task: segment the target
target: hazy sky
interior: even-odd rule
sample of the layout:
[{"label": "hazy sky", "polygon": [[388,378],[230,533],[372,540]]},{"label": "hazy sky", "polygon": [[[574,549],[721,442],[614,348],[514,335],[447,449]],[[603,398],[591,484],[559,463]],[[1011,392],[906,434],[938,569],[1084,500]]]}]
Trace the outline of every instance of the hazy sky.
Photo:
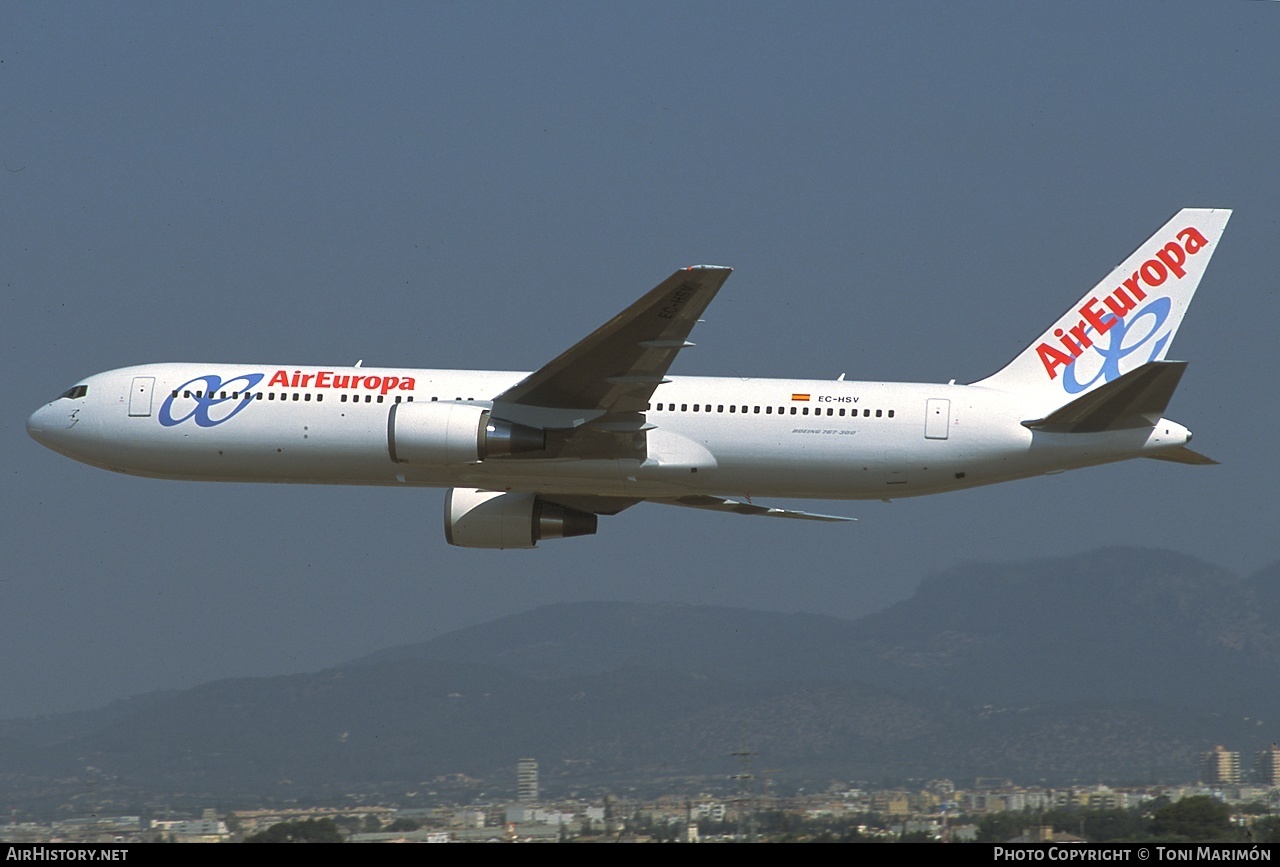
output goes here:
[{"label": "hazy sky", "polygon": [[[226,677],[312,670],[387,646],[547,603],[588,598],[686,602],[858,616],[909,595],[924,574],[957,561],[1079,554],[1112,544],[1170,547],[1246,573],[1280,558],[1277,534],[1276,255],[1280,226],[1280,3],[376,3],[36,3],[0,5],[0,380],[3,534],[0,538],[0,717],[88,707],[136,692]],[[536,369],[682,265],[712,261],[737,268],[673,373],[972,382],[1001,366],[1182,206],[1236,209],[1170,357],[1192,361],[1169,414],[1196,432],[1195,448],[1224,462],[1208,469],[1146,460],[916,501],[807,504],[862,519],[852,526],[773,521],[643,505],[602,523],[599,535],[520,552],[462,551],[443,542],[440,491],[221,485],[135,479],[79,465],[35,444],[23,430],[29,413],[91,372],[161,360]]]}]

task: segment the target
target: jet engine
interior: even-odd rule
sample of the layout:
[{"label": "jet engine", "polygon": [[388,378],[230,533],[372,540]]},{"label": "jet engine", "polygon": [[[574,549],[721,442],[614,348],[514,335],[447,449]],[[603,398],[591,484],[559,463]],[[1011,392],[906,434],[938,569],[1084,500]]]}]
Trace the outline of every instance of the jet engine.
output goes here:
[{"label": "jet engine", "polygon": [[399,463],[450,466],[477,462],[492,457],[540,451],[546,448],[546,433],[542,430],[494,418],[488,409],[476,404],[452,402],[407,402],[392,405],[388,421],[388,449],[392,460]]},{"label": "jet engine", "polygon": [[454,488],[447,491],[444,509],[444,527],[446,539],[450,545],[473,548],[534,548],[539,540],[596,534],[598,516],[548,502],[534,494],[497,492]]}]

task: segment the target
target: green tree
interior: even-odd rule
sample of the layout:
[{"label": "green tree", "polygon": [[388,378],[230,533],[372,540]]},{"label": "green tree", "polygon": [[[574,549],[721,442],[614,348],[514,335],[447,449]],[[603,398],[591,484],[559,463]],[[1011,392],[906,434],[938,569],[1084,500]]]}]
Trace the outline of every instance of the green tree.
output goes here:
[{"label": "green tree", "polygon": [[904,832],[899,837],[897,842],[902,843],[935,843],[939,842],[933,835],[925,831]]},{"label": "green tree", "polygon": [[1231,810],[1226,804],[1210,796],[1191,796],[1155,811],[1150,831],[1157,836],[1176,836],[1194,840],[1220,840],[1232,837]]},{"label": "green tree", "polygon": [[[856,827],[852,827],[838,839],[842,843],[874,843],[879,842],[879,839],[871,835],[865,834],[860,831]],[[819,840],[814,840],[814,842],[822,842]]]},{"label": "green tree", "polygon": [[1023,813],[1007,812],[986,814],[978,824],[976,831],[975,842],[984,843],[999,843],[1021,835],[1031,826],[1037,825],[1041,821],[1038,817]]},{"label": "green tree", "polygon": [[249,843],[340,843],[344,841],[342,835],[332,818],[293,821],[275,824],[264,831],[247,837],[244,842]]},{"label": "green tree", "polygon": [[1251,842],[1274,844],[1280,843],[1280,817],[1271,816],[1257,821],[1250,827]]},{"label": "green tree", "polygon": [[347,833],[355,833],[361,830],[362,826],[362,820],[360,816],[343,814],[331,817],[340,830]]},{"label": "green tree", "polygon": [[1114,809],[1060,808],[1051,810],[1044,814],[1043,823],[1052,825],[1055,829],[1079,834],[1092,842],[1100,842],[1141,839],[1147,836],[1147,823],[1140,809]]}]

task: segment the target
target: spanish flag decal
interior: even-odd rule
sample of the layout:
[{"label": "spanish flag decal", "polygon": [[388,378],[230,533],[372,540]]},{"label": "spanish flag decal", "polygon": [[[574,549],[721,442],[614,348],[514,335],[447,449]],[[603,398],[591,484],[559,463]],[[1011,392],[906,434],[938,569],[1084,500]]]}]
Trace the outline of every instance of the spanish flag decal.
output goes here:
[{"label": "spanish flag decal", "polygon": [[791,397],[791,401],[802,401],[806,402],[810,400],[810,393],[793,393]]}]

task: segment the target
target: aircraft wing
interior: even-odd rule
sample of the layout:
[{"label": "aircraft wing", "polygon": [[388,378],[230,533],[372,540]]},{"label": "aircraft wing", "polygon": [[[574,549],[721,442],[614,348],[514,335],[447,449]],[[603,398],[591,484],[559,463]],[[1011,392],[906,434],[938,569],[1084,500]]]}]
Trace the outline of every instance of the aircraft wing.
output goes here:
[{"label": "aircraft wing", "polygon": [[570,495],[548,494],[539,496],[543,500],[586,513],[613,516],[642,501],[637,498],[616,497],[600,495]]},{"label": "aircraft wing", "polygon": [[663,381],[678,352],[686,346],[690,331],[733,270],[722,266],[694,266],[678,271],[578,343],[494,399],[493,416],[546,429],[567,429],[593,421],[616,431],[643,429],[643,419],[635,415],[646,411],[654,389]]},{"label": "aircraft wing", "polygon": [[728,512],[745,515],[775,517],[833,522],[850,522],[858,519],[848,517],[827,515],[775,508],[718,497],[701,495],[692,495],[683,497],[666,499],[651,499],[647,502]]},{"label": "aircraft wing", "polygon": [[591,495],[576,496],[548,494],[542,497],[548,501],[584,512],[607,515],[614,515],[640,502],[646,502],[727,512],[744,515],[788,518],[832,522],[853,522],[857,518],[819,514],[770,507],[707,495],[693,495],[675,498],[642,499]]}]

